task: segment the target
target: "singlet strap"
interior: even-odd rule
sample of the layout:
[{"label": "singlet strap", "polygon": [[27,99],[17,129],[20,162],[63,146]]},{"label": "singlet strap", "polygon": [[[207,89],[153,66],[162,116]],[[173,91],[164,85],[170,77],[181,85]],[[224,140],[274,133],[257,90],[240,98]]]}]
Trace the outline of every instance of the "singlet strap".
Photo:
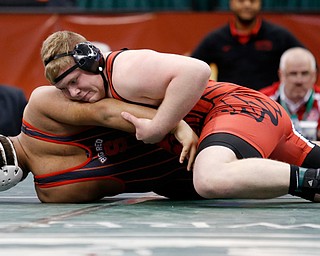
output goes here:
[{"label": "singlet strap", "polygon": [[65,144],[82,144],[86,145],[96,138],[100,136],[111,136],[114,132],[114,130],[109,128],[103,127],[89,127],[77,133],[65,135],[60,135],[49,133],[42,131],[35,127],[30,124],[23,119],[21,131],[28,136],[36,139],[50,142],[54,143]]},{"label": "singlet strap", "polygon": [[131,101],[124,98],[119,94],[118,94],[113,85],[112,80],[113,67],[115,59],[119,54],[129,49],[125,48],[118,51],[111,52],[106,58],[106,71],[109,88],[111,94],[114,99],[116,99],[129,103],[143,106],[153,108],[157,108],[157,106],[142,103],[138,102]]},{"label": "singlet strap", "polygon": [[128,101],[127,100],[119,95],[115,89],[112,82],[112,76],[114,61],[117,56],[124,51],[129,49],[121,49],[123,50],[115,51],[112,52],[107,56],[106,61],[106,70],[107,78],[109,86],[110,91],[113,98],[124,101]]}]

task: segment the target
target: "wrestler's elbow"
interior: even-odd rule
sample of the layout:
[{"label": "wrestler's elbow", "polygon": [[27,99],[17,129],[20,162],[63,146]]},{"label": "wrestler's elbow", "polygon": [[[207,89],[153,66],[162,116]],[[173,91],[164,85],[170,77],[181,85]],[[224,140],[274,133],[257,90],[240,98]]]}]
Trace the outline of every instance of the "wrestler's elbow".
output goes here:
[{"label": "wrestler's elbow", "polygon": [[202,79],[201,80],[203,88],[205,88],[206,87],[209,80],[211,76],[211,71],[210,66],[206,63],[202,61],[201,60],[202,64],[201,71],[202,75]]},{"label": "wrestler's elbow", "polygon": [[194,79],[194,83],[197,84],[197,85],[200,90],[204,90],[205,88],[206,87],[211,75],[211,71],[210,66],[206,63],[200,60],[194,59],[196,66],[195,64],[191,71],[188,73],[191,75],[191,79]]}]

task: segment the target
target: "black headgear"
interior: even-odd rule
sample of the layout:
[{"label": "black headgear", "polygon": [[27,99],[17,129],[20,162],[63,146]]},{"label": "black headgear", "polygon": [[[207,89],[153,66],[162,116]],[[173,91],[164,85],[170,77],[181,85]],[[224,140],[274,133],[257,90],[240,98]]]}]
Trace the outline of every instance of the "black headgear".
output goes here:
[{"label": "black headgear", "polygon": [[57,83],[77,68],[79,67],[83,70],[96,74],[102,74],[105,67],[105,60],[103,55],[99,49],[90,42],[83,42],[76,45],[73,51],[71,51],[53,56],[49,58],[49,59],[45,61],[45,65],[46,65],[53,60],[66,56],[72,56],[76,64],[54,79],[54,83]]}]

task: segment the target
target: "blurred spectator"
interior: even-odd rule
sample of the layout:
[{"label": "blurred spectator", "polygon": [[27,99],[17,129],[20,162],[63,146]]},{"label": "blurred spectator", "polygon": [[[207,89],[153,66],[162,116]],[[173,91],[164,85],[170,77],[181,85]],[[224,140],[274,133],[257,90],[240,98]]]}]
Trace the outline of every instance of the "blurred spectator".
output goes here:
[{"label": "blurred spectator", "polygon": [[0,85],[0,134],[8,136],[14,136],[19,134],[21,130],[22,118],[24,109],[27,103],[27,100],[22,90],[16,87],[4,85]]},{"label": "blurred spectator", "polygon": [[285,29],[264,20],[260,16],[262,0],[229,0],[229,7],[234,14],[229,23],[220,28],[209,33],[196,48],[191,55],[208,63],[212,68],[212,79],[219,81],[232,82],[258,90],[273,83],[278,80],[278,66],[281,54],[287,49],[298,46],[304,47],[292,34]]},{"label": "blurred spectator", "polygon": [[288,50],[283,54],[280,60],[279,73],[280,82],[274,82],[271,86],[261,89],[262,92],[278,102],[283,106],[290,115],[296,130],[303,134],[306,137],[311,140],[320,140],[320,88],[315,84],[317,75],[316,64],[315,58],[309,50],[299,47],[295,47]]}]

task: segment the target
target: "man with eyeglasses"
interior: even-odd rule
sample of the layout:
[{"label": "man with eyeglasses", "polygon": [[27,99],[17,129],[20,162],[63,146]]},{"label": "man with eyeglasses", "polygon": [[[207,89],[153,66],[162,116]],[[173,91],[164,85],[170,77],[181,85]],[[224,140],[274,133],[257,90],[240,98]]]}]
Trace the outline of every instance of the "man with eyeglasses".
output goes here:
[{"label": "man with eyeglasses", "polygon": [[261,89],[262,92],[281,104],[289,114],[296,130],[303,134],[306,137],[311,140],[318,140],[320,137],[320,88],[315,84],[317,75],[316,60],[312,53],[306,49],[298,47],[294,47],[284,52],[280,60],[279,71],[278,70],[280,82],[276,82],[265,88]]}]

